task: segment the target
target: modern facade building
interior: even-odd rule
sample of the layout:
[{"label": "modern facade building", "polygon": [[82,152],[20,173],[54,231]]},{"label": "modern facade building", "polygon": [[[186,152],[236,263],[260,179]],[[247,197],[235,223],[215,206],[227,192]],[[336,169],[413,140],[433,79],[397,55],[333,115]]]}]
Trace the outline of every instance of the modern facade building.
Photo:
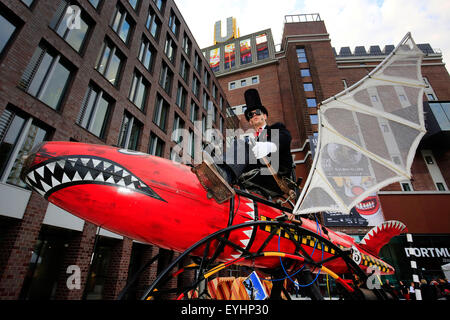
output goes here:
[{"label": "modern facade building", "polygon": [[[128,239],[95,226],[59,209],[26,188],[19,176],[23,156],[35,145],[45,140],[75,141],[118,146],[184,162],[192,162],[202,146],[193,142],[194,133],[212,128],[224,133],[226,128],[248,127],[243,116],[245,105],[243,92],[250,87],[257,88],[273,122],[283,121],[293,135],[292,149],[297,176],[306,178],[312,163],[314,138],[317,133],[317,104],[359,80],[388,54],[390,47],[380,50],[374,47],[364,54],[362,50],[336,52],[330,43],[330,36],[318,14],[286,17],[281,46],[275,47],[270,29],[242,36],[234,30],[232,37],[207,48],[200,48],[173,0],[63,0],[53,1],[31,0],[0,0],[0,299],[113,299],[142,264],[159,254],[158,262],[143,273],[129,298],[140,295],[172,258],[172,252]],[[449,77],[441,55],[428,46],[422,46],[428,54],[421,69],[428,84],[426,100],[428,135],[419,148],[413,167],[414,180],[390,186],[379,193],[384,219],[403,220],[421,248],[450,248],[448,208],[450,200],[448,126]],[[329,226],[357,237],[362,236],[371,228],[363,223],[334,224],[330,219]],[[403,238],[399,237],[386,253],[386,258],[394,265],[402,259]],[[69,266],[78,266],[81,278],[80,287],[68,288]],[[188,134],[181,139],[177,129],[185,129]],[[181,154],[176,147],[182,142],[184,147]]]}]

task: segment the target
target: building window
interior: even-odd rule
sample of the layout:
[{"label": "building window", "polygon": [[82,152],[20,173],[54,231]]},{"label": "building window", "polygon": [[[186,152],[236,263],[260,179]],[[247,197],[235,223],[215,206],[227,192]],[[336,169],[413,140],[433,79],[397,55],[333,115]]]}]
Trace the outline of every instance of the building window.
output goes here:
[{"label": "building window", "polygon": [[173,63],[175,62],[176,52],[177,47],[174,41],[170,36],[171,35],[167,34],[167,38],[166,40],[164,52],[169,60]]},{"label": "building window", "polygon": [[162,157],[164,156],[164,149],[165,145],[164,141],[155,134],[152,132],[150,136],[150,144],[148,153],[155,156]]},{"label": "building window", "polygon": [[446,189],[443,183],[438,182],[437,184],[436,182],[437,189],[440,191],[446,191]]},{"label": "building window", "polygon": [[318,124],[318,115],[310,115],[310,118],[311,124]]},{"label": "building window", "polygon": [[160,12],[162,12],[164,8],[165,0],[153,0],[153,1]]},{"label": "building window", "polygon": [[20,175],[22,169],[25,161],[24,157],[28,155],[33,148],[45,140],[49,140],[50,130],[43,126],[38,121],[27,115],[15,111],[14,109],[7,107],[0,117],[0,182],[10,184],[24,188],[26,188],[25,183],[21,180]]},{"label": "building window", "polygon": [[192,45],[192,43],[187,34],[184,34],[182,44],[182,48],[184,52],[185,52],[188,57],[190,57]]},{"label": "building window", "polygon": [[180,76],[182,77],[186,84],[188,84],[189,73],[190,69],[188,62],[182,57],[181,56],[180,71]]},{"label": "building window", "polygon": [[158,95],[156,99],[156,103],[153,116],[153,121],[158,127],[164,131],[166,130],[167,120],[170,107],[170,106],[163,98]]},{"label": "building window", "polygon": [[192,102],[191,104],[190,113],[190,120],[191,122],[195,122],[198,118],[198,114],[199,108],[195,103],[196,102]]},{"label": "building window", "polygon": [[247,64],[252,62],[251,44],[251,40],[250,39],[240,40],[240,61],[241,65]]},{"label": "building window", "polygon": [[269,53],[267,36],[266,34],[262,34],[257,36],[256,37],[256,42],[257,58],[258,60],[262,60],[267,58],[269,57]]},{"label": "building window", "polygon": [[128,1],[132,8],[136,11],[138,10],[139,2],[141,1],[137,0],[128,0]]},{"label": "building window", "polygon": [[153,37],[156,41],[159,37],[159,33],[161,28],[161,23],[156,14],[151,7],[149,10],[146,22],[146,27],[150,33]]},{"label": "building window", "polygon": [[141,44],[138,57],[139,61],[144,65],[147,70],[151,72],[153,68],[153,62],[155,58],[156,52],[156,51],[149,41],[146,37],[142,37]]},{"label": "building window", "polygon": [[231,82],[230,85],[230,90],[237,88],[236,87],[236,83],[235,82]]},{"label": "building window", "polygon": [[225,57],[224,58],[225,62],[224,67],[226,69],[230,69],[234,67],[235,65],[235,53],[236,55],[235,45],[236,44],[233,43],[225,45],[224,52]]},{"label": "building window", "polygon": [[0,54],[2,53],[7,44],[8,44],[17,28],[14,24],[9,21],[3,14],[0,14],[0,28],[1,32],[0,43]]},{"label": "building window", "polygon": [[171,9],[171,13],[169,17],[169,21],[168,22],[169,28],[178,39],[178,33],[180,25],[180,23],[174,12]]},{"label": "building window", "polygon": [[197,98],[199,97],[200,87],[200,80],[198,80],[198,79],[194,74],[193,78],[192,91]]},{"label": "building window", "polygon": [[214,72],[218,72],[220,69],[220,47],[210,50],[209,55],[210,53],[209,59],[209,63],[212,71]]},{"label": "building window", "polygon": [[406,182],[402,183],[401,184],[402,190],[406,192],[412,191],[412,189],[410,183]]},{"label": "building window", "polygon": [[310,107],[317,107],[317,102],[315,98],[308,98],[306,99],[307,101],[307,106]]},{"label": "building window", "polygon": [[135,104],[139,109],[143,111],[145,107],[148,90],[150,85],[149,84],[141,74],[135,71],[134,73],[132,82],[129,94],[129,100]]},{"label": "building window", "polygon": [[[22,4],[23,2],[27,7],[31,7],[32,3],[33,5],[34,0],[21,0]],[[3,30],[2,28],[1,30]]]},{"label": "building window", "polygon": [[82,49],[90,29],[90,25],[87,21],[83,10],[81,13],[75,13],[79,18],[79,25],[72,26],[69,19],[71,19],[73,15],[73,10],[71,5],[70,7],[70,2],[66,0],[61,0],[59,7],[50,24],[50,27],[56,31],[58,35],[62,37],[70,46],[78,52],[81,52]]},{"label": "building window", "polygon": [[311,77],[310,70],[311,69],[302,69],[300,70],[301,74],[301,77]]},{"label": "building window", "polygon": [[111,110],[112,103],[110,98],[101,90],[97,86],[90,84],[85,96],[83,102],[77,121],[78,124],[100,138],[105,138],[105,134],[106,128]]},{"label": "building window", "polygon": [[199,74],[201,74],[201,70],[202,64],[200,56],[199,56],[196,51],[195,53],[194,62],[194,68],[196,69]]},{"label": "building window", "polygon": [[240,83],[241,87],[247,86],[246,85],[246,80],[244,79],[243,81],[242,79]]},{"label": "building window", "polygon": [[298,48],[296,51],[299,64],[300,63],[307,63],[308,61],[306,55],[306,53],[304,48]]},{"label": "building window", "polygon": [[119,140],[119,144],[118,142],[119,147],[131,150],[138,150],[138,146],[139,140],[143,125],[134,117],[126,111],[124,115],[120,131]]},{"label": "building window", "polygon": [[173,73],[168,66],[164,63],[163,62],[163,67],[161,68],[160,81],[161,82],[159,82],[162,88],[170,95],[173,78]]},{"label": "building window", "polygon": [[195,136],[193,131],[189,129],[189,135],[188,146],[187,151],[189,155],[193,158],[195,154]]},{"label": "building window", "polygon": [[208,106],[209,97],[208,96],[206,92],[203,93],[202,105],[205,110],[207,110]]},{"label": "building window", "polygon": [[205,68],[204,73],[203,82],[206,87],[209,88],[209,84],[210,78],[209,74]]},{"label": "building window", "polygon": [[92,6],[96,9],[98,9],[99,3],[100,5],[101,0],[89,0],[89,4],[90,2]]},{"label": "building window", "polygon": [[52,108],[58,110],[65,94],[66,89],[70,81],[71,75],[71,67],[66,59],[45,45],[41,44],[35,51],[30,61],[23,74],[18,87],[20,87],[27,92]]},{"label": "building window", "polygon": [[428,92],[427,97],[427,99],[430,101],[435,101],[436,99],[434,95],[435,94],[429,94]]},{"label": "building window", "polygon": [[111,84],[117,86],[119,79],[122,66],[124,64],[125,58],[113,44],[106,40],[105,40],[96,64],[96,70],[100,72]]},{"label": "building window", "polygon": [[127,44],[131,34],[132,29],[134,25],[134,23],[129,16],[127,12],[123,7],[118,5],[116,8],[111,25],[112,29],[116,32],[122,41]]},{"label": "building window", "polygon": [[305,93],[306,92],[310,92],[314,91],[314,88],[312,83],[305,83],[303,84],[304,88]]},{"label": "building window", "polygon": [[176,101],[177,106],[178,106],[184,113],[186,108],[187,92],[183,86],[179,83],[178,85]]},{"label": "building window", "polygon": [[182,140],[184,126],[184,122],[179,116],[175,114],[173,128],[171,140],[177,143],[181,143],[183,139]]}]

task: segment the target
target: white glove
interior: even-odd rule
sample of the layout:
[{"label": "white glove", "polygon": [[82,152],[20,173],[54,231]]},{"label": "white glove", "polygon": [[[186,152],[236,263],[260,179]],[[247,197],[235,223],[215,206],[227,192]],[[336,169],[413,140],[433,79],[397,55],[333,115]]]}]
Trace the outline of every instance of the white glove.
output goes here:
[{"label": "white glove", "polygon": [[266,156],[270,153],[275,152],[277,151],[277,147],[275,143],[271,142],[256,142],[255,146],[252,148],[252,152],[254,153],[256,159],[260,159]]}]

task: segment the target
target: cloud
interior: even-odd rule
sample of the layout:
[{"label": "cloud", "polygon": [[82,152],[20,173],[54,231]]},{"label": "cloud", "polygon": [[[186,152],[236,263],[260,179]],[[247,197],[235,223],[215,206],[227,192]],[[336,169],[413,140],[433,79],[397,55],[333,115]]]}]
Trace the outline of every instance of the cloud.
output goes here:
[{"label": "cloud", "polygon": [[416,43],[430,43],[431,47],[442,50],[444,61],[450,61],[450,1],[432,0],[349,0],[342,1],[330,0],[238,0],[175,0],[175,1],[197,42],[201,48],[213,45],[214,22],[221,20],[224,26],[226,18],[231,16],[236,17],[241,36],[247,34],[270,28],[274,37],[275,44],[280,44],[285,15],[296,14],[319,13],[326,26],[331,39],[331,44],[339,51],[340,47],[348,46],[353,50],[355,46],[363,45],[368,50],[371,45],[379,45],[382,50],[385,45],[395,45],[399,43],[406,33],[410,31]]},{"label": "cloud", "polygon": [[446,1],[426,0],[386,0],[382,1],[368,0],[348,0],[344,1],[322,0],[305,0],[301,10],[305,12],[318,12],[325,23],[332,42],[338,53],[341,46],[350,46],[353,50],[355,46],[362,45],[368,50],[370,45],[379,45],[382,50],[388,44],[397,45],[407,32],[411,32],[416,43],[429,43],[434,48],[442,50],[444,60],[450,61],[450,41],[448,35],[450,31],[450,2]]}]

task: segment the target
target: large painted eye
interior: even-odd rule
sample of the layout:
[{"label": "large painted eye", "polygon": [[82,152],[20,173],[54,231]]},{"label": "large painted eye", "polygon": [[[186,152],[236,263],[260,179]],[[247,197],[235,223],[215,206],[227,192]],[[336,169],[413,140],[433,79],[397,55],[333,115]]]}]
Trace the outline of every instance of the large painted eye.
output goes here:
[{"label": "large painted eye", "polygon": [[137,151],[125,149],[121,149],[117,151],[123,154],[129,155],[142,156],[147,156],[147,154]]}]

